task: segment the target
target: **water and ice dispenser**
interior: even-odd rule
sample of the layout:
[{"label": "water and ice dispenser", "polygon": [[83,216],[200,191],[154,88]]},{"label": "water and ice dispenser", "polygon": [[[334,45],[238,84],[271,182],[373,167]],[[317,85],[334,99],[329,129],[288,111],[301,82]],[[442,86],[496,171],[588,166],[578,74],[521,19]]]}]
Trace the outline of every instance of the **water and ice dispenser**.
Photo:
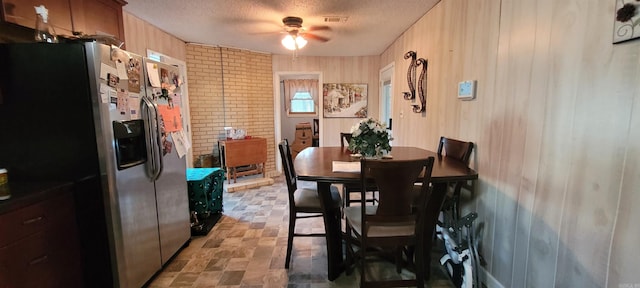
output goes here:
[{"label": "water and ice dispenser", "polygon": [[144,128],[144,122],[141,120],[132,120],[128,121],[113,121],[113,127],[117,165],[118,170],[122,170],[145,163],[147,159],[146,144]]}]

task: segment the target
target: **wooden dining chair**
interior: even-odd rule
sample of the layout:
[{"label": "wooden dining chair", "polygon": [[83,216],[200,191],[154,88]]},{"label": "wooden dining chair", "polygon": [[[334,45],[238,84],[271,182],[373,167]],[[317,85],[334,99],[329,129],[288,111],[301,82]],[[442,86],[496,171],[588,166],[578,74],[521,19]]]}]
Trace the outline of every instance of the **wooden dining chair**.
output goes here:
[{"label": "wooden dining chair", "polygon": [[312,143],[312,147],[319,147],[319,119],[315,118],[314,120],[313,118],[313,130]]},{"label": "wooden dining chair", "polygon": [[[430,180],[434,161],[434,156],[426,159],[409,160],[367,159],[361,159],[361,174],[360,179],[361,191],[365,191],[370,183],[375,182],[379,188],[378,205],[366,205],[364,196],[361,200],[360,206],[351,206],[344,209],[346,221],[346,235],[352,235],[354,239],[345,236],[347,245],[347,273],[351,273],[351,267],[357,262],[360,275],[360,287],[402,287],[411,286],[424,287],[426,271],[430,262],[425,245],[425,237],[431,237],[430,231],[426,231],[427,215],[436,215],[426,211],[431,192]],[[373,279],[375,275],[367,275],[371,270],[367,268],[368,260],[381,261],[371,257],[381,252],[387,256],[390,250],[395,257],[396,269],[399,274],[402,266],[402,255],[405,247],[413,247],[415,253],[415,279],[402,279],[398,277],[391,279]],[[417,208],[413,198],[413,187],[424,170],[420,195]],[[355,242],[360,246],[358,250],[353,249]]]},{"label": "wooden dining chair", "polygon": [[352,133],[348,133],[342,132],[340,134],[341,143],[341,148],[344,148],[349,146],[349,142],[350,142],[352,137]]},{"label": "wooden dining chair", "polygon": [[[473,142],[467,142],[442,136],[439,142],[437,153],[440,156],[450,157],[458,160],[464,163],[468,166],[470,162],[470,157],[472,153],[474,146]],[[444,204],[443,205],[443,210],[451,210],[451,214],[454,221],[460,218],[461,209],[460,204],[460,196],[462,188],[464,188],[471,191],[471,187],[465,182],[456,182],[448,183],[448,189]]]},{"label": "wooden dining chair", "polygon": [[[351,193],[358,195],[360,194],[360,185],[356,183],[347,183],[343,185],[343,207],[350,206],[351,203],[356,203],[360,201],[359,199],[351,199]],[[366,191],[370,192],[365,195],[368,203],[374,204],[377,200],[375,195],[377,188],[374,184]],[[345,149],[344,148],[349,146],[349,143],[352,137],[352,133],[348,133],[340,132],[341,144],[341,148]]]},{"label": "wooden dining chair", "polygon": [[[316,189],[310,188],[298,188],[297,183],[297,178],[294,167],[291,151],[287,140],[286,139],[279,143],[279,149],[288,190],[289,212],[289,226],[287,242],[287,248],[285,264],[285,269],[289,268],[292,253],[293,237],[324,237],[325,233],[309,233],[311,234],[295,233],[296,220],[299,219],[317,217],[323,217],[323,210],[321,206],[320,198]],[[335,186],[331,186],[331,197],[334,208],[340,209],[341,204],[341,200],[338,189]]]}]

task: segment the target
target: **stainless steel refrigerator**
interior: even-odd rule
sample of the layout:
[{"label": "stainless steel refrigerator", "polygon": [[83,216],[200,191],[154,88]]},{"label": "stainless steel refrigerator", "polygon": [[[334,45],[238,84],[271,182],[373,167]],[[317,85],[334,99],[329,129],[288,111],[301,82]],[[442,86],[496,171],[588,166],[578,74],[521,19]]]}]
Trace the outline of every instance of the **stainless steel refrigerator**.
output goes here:
[{"label": "stainless steel refrigerator", "polygon": [[93,42],[57,44],[38,43],[24,44],[0,44],[0,156],[0,165],[10,171],[11,181],[34,181],[67,180],[76,183],[75,197],[83,260],[85,287],[142,287],[190,238],[190,226],[186,178],[185,145],[183,122],[180,111],[181,77],[176,67],[153,61],[117,48]]}]

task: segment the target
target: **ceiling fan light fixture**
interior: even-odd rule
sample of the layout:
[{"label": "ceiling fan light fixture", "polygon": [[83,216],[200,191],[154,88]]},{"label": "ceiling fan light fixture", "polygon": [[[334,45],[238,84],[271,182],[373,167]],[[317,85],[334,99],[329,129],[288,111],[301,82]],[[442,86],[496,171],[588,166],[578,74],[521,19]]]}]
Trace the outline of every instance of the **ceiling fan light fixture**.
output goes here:
[{"label": "ceiling fan light fixture", "polygon": [[282,46],[290,50],[294,50],[299,49],[307,45],[307,40],[305,39],[301,36],[294,36],[290,34],[286,36],[285,35],[282,39]]}]

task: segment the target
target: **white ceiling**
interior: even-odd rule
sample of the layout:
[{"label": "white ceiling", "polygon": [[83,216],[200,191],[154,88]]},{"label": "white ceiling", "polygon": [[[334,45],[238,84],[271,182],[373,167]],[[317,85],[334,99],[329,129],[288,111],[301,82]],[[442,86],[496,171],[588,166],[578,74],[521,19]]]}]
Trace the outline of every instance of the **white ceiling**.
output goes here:
[{"label": "white ceiling", "polygon": [[[379,55],[407,29],[435,5],[440,0],[257,0],[129,0],[124,10],[138,17],[186,42],[245,49],[276,54],[288,54],[293,53],[280,45],[280,40],[284,37],[282,19],[287,16],[295,16],[303,18],[303,27],[328,25],[332,31],[316,31],[318,35],[332,39],[326,42],[312,40],[297,53],[304,56],[354,56]],[[349,17],[345,22],[326,23],[323,19],[327,16]]]}]

